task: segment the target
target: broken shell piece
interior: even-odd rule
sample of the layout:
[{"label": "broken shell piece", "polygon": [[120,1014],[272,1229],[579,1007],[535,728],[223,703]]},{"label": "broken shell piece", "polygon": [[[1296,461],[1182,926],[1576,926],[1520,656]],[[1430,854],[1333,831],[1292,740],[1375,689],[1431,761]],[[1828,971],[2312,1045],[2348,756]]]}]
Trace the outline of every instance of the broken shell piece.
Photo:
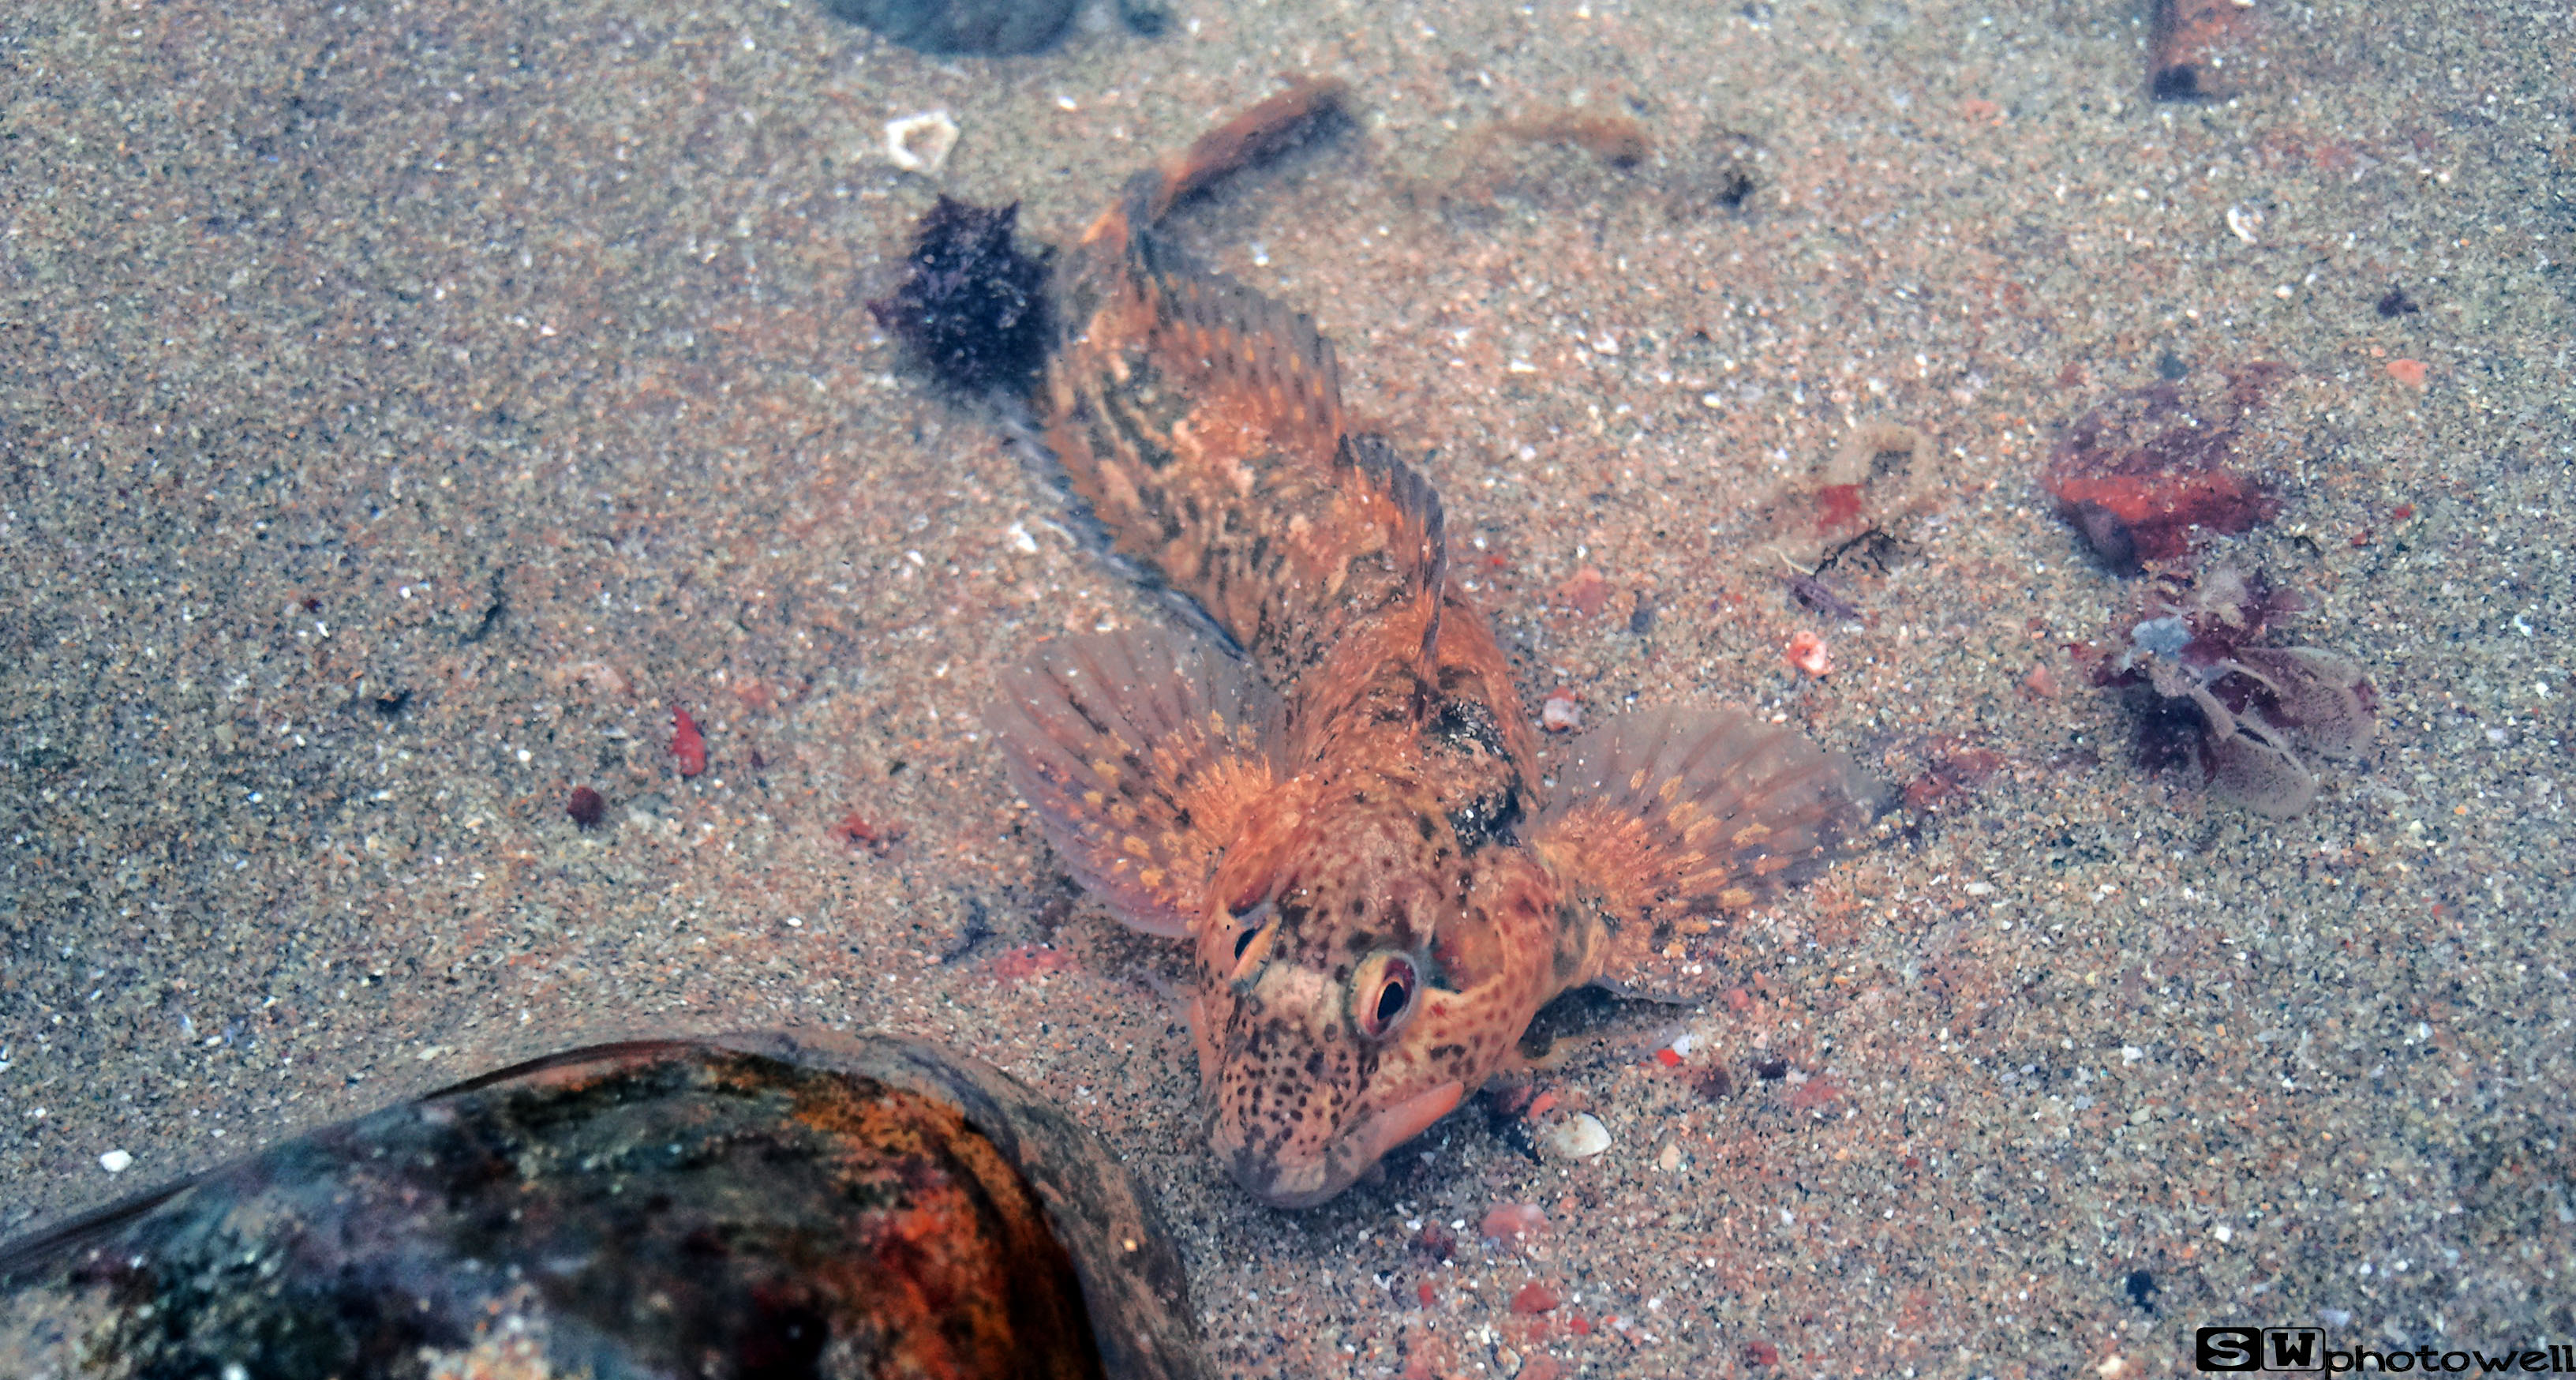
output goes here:
[{"label": "broken shell piece", "polygon": [[1886,420],[1856,426],[1836,454],[1784,489],[1763,508],[1759,520],[1770,529],[1768,549],[1796,569],[1816,574],[1825,566],[1852,559],[1883,565],[1887,551],[1902,549],[1907,520],[1930,506],[1939,477],[1936,451],[1930,439],[1915,428]]},{"label": "broken shell piece", "polygon": [[890,121],[885,126],[885,152],[888,160],[901,170],[933,177],[940,172],[959,137],[959,129],[946,109],[938,109]]},{"label": "broken shell piece", "polygon": [[2209,788],[2216,796],[2270,818],[2287,819],[2303,813],[2314,801],[2317,780],[2276,734],[2242,718],[2234,720],[2232,732],[2221,734],[2214,722],[2204,742],[2204,756],[2209,774]]},{"label": "broken shell piece", "polygon": [[2278,717],[2298,731],[2302,745],[2324,757],[2340,759],[2356,756],[2375,737],[2376,721],[2370,709],[2366,685],[2357,665],[2341,656],[2311,647],[2269,648],[2239,648],[2236,660],[2243,672],[2258,679],[2276,697]]},{"label": "broken shell piece", "polygon": [[1542,1144],[1552,1153],[1567,1159],[1588,1159],[1605,1151],[1611,1143],[1609,1132],[1597,1118],[1588,1113],[1577,1113],[1549,1126],[1540,1136]]}]

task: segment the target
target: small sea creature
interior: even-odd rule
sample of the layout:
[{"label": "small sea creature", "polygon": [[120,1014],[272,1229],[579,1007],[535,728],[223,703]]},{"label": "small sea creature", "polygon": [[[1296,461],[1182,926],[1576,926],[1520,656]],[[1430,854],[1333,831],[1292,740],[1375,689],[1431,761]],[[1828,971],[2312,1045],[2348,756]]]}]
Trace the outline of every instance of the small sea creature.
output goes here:
[{"label": "small sea creature", "polygon": [[1858,622],[1862,619],[1859,610],[1844,599],[1822,580],[1812,575],[1794,573],[1785,578],[1786,587],[1799,603],[1813,611],[1842,622]]},{"label": "small sea creature", "polygon": [[2259,570],[2247,575],[2221,566],[2192,581],[2173,576],[2161,577],[2146,589],[2137,621],[2097,673],[2097,683],[2130,689],[2138,722],[2137,757],[2150,770],[2196,762],[2214,794],[2266,816],[2283,819],[2304,812],[2314,799],[2316,781],[2299,750],[2330,758],[2351,758],[2366,748],[2376,732],[2376,692],[2349,659],[2314,648],[2259,645],[2275,620],[2306,607],[2300,596],[2273,587]]},{"label": "small sea creature", "polygon": [[1190,600],[1229,641],[1139,631],[1050,641],[1002,689],[991,719],[1016,784],[1069,870],[1129,926],[1190,942],[1198,985],[1189,1009],[1213,1149],[1242,1186],[1280,1207],[1325,1201],[1503,1069],[1540,1006],[1586,983],[1678,998],[1714,988],[1707,938],[1723,920],[1816,870],[1873,807],[1876,790],[1846,759],[1742,713],[1670,708],[1639,712],[1581,739],[1545,790],[1528,718],[1483,615],[1451,575],[1441,501],[1388,438],[1360,429],[1343,409],[1333,351],[1307,318],[1192,261],[1154,229],[1171,207],[1213,180],[1338,115],[1341,88],[1310,82],[1261,105],[1135,181],[1070,254],[1058,292],[1067,325],[1040,398],[1046,446],[1118,552]]}]

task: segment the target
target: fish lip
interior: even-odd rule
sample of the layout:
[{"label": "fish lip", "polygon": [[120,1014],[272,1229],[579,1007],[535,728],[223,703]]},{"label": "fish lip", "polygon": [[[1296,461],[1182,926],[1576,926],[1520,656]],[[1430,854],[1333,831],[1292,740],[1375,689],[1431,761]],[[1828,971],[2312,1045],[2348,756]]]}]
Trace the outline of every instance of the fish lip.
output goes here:
[{"label": "fish lip", "polygon": [[1322,1157],[1300,1163],[1289,1163],[1258,1155],[1247,1146],[1217,1147],[1232,1177],[1246,1191],[1273,1208],[1294,1209],[1316,1206],[1340,1194],[1363,1172],[1390,1151],[1418,1135],[1453,1110],[1463,1098],[1464,1083],[1450,1079],[1370,1116]]}]

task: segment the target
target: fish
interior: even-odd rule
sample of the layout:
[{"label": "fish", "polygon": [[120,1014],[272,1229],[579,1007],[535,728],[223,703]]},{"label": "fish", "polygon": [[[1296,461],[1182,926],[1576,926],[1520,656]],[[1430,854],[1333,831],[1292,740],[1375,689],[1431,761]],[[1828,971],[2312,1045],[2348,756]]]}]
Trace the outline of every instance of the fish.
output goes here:
[{"label": "fish", "polygon": [[1124,562],[1203,615],[1207,630],[1144,628],[1050,639],[1001,677],[987,718],[1010,778],[1068,872],[1127,927],[1188,944],[1195,989],[1188,1002],[1209,1147],[1234,1180],[1261,1202],[1293,1209],[1330,1200],[1513,1063],[1531,1018],[1558,995],[1586,985],[1677,1001],[1713,990],[1706,952],[1724,921],[1822,869],[1875,813],[1879,789],[1849,758],[1742,712],[1668,706],[1627,715],[1580,740],[1549,782],[1507,660],[1478,604],[1449,572],[1441,499],[1391,438],[1356,423],[1342,400],[1333,348],[1308,317],[1196,261],[1157,228],[1176,205],[1337,117],[1349,95],[1337,82],[1303,81],[1134,177],[1056,266],[1059,332],[1029,422],[1074,501]]}]

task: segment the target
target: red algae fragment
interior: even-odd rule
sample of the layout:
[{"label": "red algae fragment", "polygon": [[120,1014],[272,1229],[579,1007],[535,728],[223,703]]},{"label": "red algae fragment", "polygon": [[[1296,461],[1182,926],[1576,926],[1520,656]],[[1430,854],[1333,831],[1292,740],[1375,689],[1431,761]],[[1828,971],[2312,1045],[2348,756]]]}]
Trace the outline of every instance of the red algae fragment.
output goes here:
[{"label": "red algae fragment", "polygon": [[1816,1076],[1800,1084],[1790,1093],[1789,1106],[1793,1112],[1802,1112],[1825,1106],[1841,1095],[1842,1089],[1828,1077]]},{"label": "red algae fragment", "polygon": [[1903,787],[1904,806],[1915,811],[1940,811],[1985,783],[2005,765],[2001,755],[1989,749],[1970,746],[1960,739],[1947,736],[1931,740],[1926,770]]},{"label": "red algae fragment", "polygon": [[708,760],[703,735],[686,709],[674,704],[672,711],[673,729],[670,746],[680,775],[685,778],[697,776],[707,768]]},{"label": "red algae fragment", "polygon": [[2055,450],[2041,482],[2104,565],[2119,575],[2139,574],[2143,563],[2186,556],[2198,532],[2241,533],[2276,516],[2280,506],[2264,484],[2232,466],[2246,415],[2261,405],[2264,389],[2288,372],[2285,366],[2258,362],[2230,373],[2228,391],[2212,406],[2218,420],[2206,421],[2186,408],[2181,392],[2170,382],[2124,395],[2077,418]]},{"label": "red algae fragment", "polygon": [[881,850],[903,839],[909,830],[900,823],[871,821],[854,810],[848,813],[828,831],[848,844]]},{"label": "red algae fragment", "polygon": [[1597,616],[1606,607],[1610,594],[1609,584],[1601,571],[1586,565],[1556,588],[1556,596],[1585,617]]},{"label": "red algae fragment", "polygon": [[1534,1280],[1525,1284],[1514,1293],[1510,1301],[1510,1308],[1513,1313],[1527,1316],[1548,1313],[1558,1308],[1562,1300],[1556,1292],[1543,1283]]},{"label": "red algae fragment", "polygon": [[1075,961],[1071,955],[1046,944],[1028,944],[1006,949],[994,956],[990,969],[997,980],[1015,983],[1073,968]]}]

